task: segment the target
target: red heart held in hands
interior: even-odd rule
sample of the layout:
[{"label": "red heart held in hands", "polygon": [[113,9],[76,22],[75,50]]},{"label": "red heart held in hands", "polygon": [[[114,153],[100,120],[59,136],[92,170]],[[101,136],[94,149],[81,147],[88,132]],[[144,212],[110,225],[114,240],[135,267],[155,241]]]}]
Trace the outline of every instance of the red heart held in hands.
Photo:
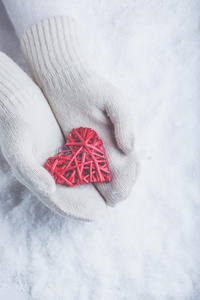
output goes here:
[{"label": "red heart held in hands", "polygon": [[90,128],[86,128],[80,127],[72,130],[67,138],[66,144],[58,149],[57,155],[48,158],[44,165],[45,169],[50,172],[56,183],[66,185],[73,187],[75,185],[86,183],[98,182],[111,181],[110,173],[108,169],[102,140],[98,136],[96,132]]}]

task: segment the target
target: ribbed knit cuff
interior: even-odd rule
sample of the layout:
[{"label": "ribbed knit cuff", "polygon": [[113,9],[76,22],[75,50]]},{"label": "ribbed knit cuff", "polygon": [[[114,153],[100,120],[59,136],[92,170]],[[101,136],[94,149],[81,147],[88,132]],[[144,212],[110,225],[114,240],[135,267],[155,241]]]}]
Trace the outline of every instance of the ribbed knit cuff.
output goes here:
[{"label": "ribbed knit cuff", "polygon": [[[22,71],[22,69],[11,60],[8,56],[1,52],[0,53],[0,103],[2,107],[8,106],[11,99],[15,98],[15,101],[18,101],[22,102],[23,100],[25,91],[26,91],[33,88],[35,89],[37,88],[33,83],[30,77]],[[13,103],[9,104],[14,106]]]},{"label": "ribbed knit cuff", "polygon": [[41,83],[41,80],[48,80],[64,71],[77,72],[86,72],[89,63],[86,59],[86,53],[84,41],[80,31],[80,27],[76,21],[69,17],[56,17],[58,18],[47,19],[32,26],[24,35],[21,42],[21,47],[33,76],[36,81]]}]

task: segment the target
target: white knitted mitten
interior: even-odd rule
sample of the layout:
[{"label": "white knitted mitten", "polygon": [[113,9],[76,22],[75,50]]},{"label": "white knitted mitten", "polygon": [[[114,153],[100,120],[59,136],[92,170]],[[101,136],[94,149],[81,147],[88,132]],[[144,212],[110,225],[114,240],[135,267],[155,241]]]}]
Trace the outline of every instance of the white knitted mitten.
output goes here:
[{"label": "white knitted mitten", "polygon": [[112,182],[95,183],[95,186],[106,201],[108,205],[113,206],[120,201],[126,199],[129,195],[136,178],[138,165],[134,149],[134,139],[131,119],[127,109],[124,104],[123,98],[119,91],[100,76],[93,71],[86,58],[87,56],[84,51],[84,43],[78,25],[74,19],[67,17],[57,17],[40,22],[30,28],[23,37],[21,44],[22,50],[27,60],[30,70],[35,81],[41,88],[53,111],[65,137],[66,137],[73,128],[82,127],[89,127],[95,130],[103,142],[108,163],[112,178]]},{"label": "white knitted mitten", "polygon": [[1,147],[4,155],[19,180],[26,186],[47,206],[54,211],[64,216],[69,216],[84,220],[93,220],[104,213],[106,209],[106,203],[99,193],[92,184],[88,185],[77,186],[70,188],[60,185],[56,185],[54,180],[48,172],[42,167],[48,157],[57,152],[58,148],[64,144],[63,136],[50,108],[40,89],[33,82],[13,61],[4,54],[0,52],[0,137]]}]

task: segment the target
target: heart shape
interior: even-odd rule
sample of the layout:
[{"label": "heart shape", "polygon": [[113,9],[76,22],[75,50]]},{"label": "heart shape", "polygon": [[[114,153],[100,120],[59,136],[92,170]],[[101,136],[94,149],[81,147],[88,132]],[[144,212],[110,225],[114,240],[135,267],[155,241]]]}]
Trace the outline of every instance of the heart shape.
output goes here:
[{"label": "heart shape", "polygon": [[73,187],[75,185],[86,183],[98,182],[111,181],[110,173],[108,169],[102,140],[98,136],[96,132],[90,128],[86,128],[80,127],[72,130],[67,138],[66,144],[58,149],[57,155],[48,158],[43,167],[50,172],[56,183],[66,185]]}]

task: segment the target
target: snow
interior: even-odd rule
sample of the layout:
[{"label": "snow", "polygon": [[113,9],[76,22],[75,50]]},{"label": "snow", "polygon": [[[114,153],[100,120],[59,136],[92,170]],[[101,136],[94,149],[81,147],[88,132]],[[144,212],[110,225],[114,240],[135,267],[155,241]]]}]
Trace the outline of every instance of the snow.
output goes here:
[{"label": "snow", "polygon": [[[86,223],[72,219],[65,219],[54,214],[14,178],[10,168],[0,152],[0,300],[56,299],[133,300],[137,299],[152,300],[200,300],[200,237],[199,176],[200,170],[199,159],[200,141],[199,137],[200,119],[199,107],[200,53],[200,1],[190,0],[142,0],[109,0],[86,0],[81,2],[77,0],[67,0],[69,4],[69,15],[76,17],[81,25],[88,43],[88,50],[98,71],[111,82],[119,87],[128,98],[133,109],[136,140],[136,145],[141,163],[141,171],[138,181],[129,198],[114,209],[110,208],[106,216],[92,223]],[[13,58],[23,69],[27,70],[16,36],[3,8],[0,3],[0,49]]]}]

